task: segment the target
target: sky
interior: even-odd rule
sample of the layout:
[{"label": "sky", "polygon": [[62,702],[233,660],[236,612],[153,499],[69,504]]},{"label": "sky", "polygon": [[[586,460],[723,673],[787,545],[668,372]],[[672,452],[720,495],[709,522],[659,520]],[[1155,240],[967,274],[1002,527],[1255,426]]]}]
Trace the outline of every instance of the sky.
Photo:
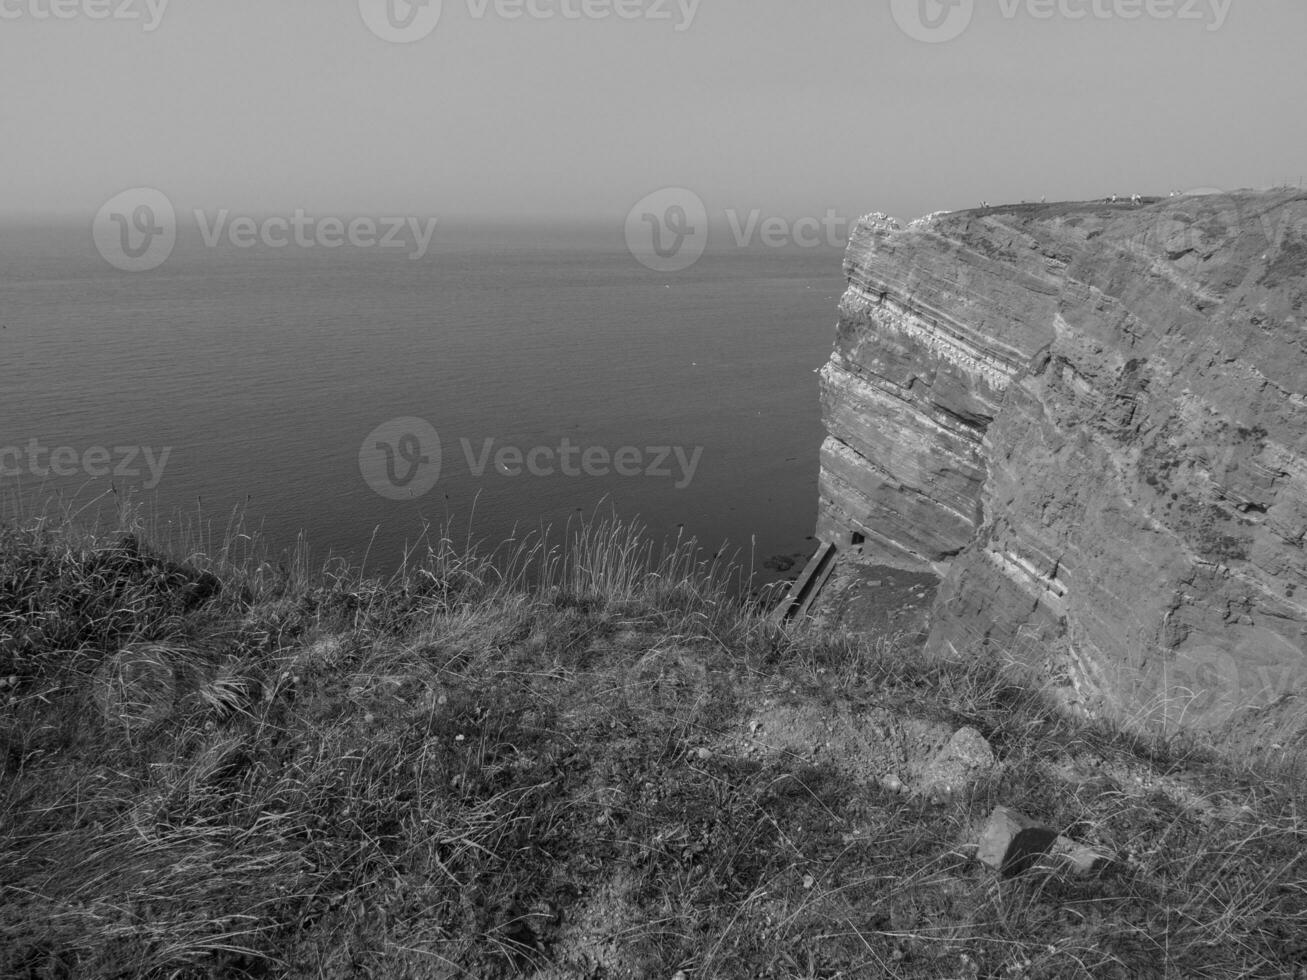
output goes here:
[{"label": "sky", "polygon": [[1295,183],[1307,172],[1307,2],[1293,0],[429,0],[424,7],[400,0],[0,0],[0,214],[90,216],[125,188],[155,187],[180,208],[254,214],[482,215],[500,220],[621,217],[642,197],[669,186],[693,189],[714,216],[728,211],[800,218],[884,211],[906,219],[931,211],[1046,197],[1050,200]]}]

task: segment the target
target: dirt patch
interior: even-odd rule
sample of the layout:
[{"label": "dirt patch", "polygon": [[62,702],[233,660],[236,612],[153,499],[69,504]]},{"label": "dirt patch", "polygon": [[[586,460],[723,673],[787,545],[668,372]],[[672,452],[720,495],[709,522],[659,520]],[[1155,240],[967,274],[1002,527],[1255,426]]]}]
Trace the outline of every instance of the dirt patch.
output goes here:
[{"label": "dirt patch", "polygon": [[930,615],[940,581],[934,573],[910,571],[891,566],[864,562],[854,555],[841,553],[835,570],[814,607],[814,616],[821,625],[869,635],[899,635],[912,646],[923,643],[930,627]]},{"label": "dirt patch", "polygon": [[742,728],[728,733],[714,749],[757,759],[780,756],[805,765],[832,765],[859,784],[912,792],[930,782],[941,753],[954,737],[955,727],[943,722],[905,715],[884,706],[845,701],[827,703],[766,699],[744,717]]}]

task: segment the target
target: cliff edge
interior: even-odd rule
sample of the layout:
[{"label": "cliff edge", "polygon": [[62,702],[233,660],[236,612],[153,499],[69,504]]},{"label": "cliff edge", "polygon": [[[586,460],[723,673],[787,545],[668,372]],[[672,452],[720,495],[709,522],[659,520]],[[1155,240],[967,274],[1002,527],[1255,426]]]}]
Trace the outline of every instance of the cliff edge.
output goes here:
[{"label": "cliff edge", "polygon": [[880,214],[862,219],[851,235],[835,350],[821,374],[826,437],[822,450],[818,535],[874,563],[939,578],[924,643],[934,653],[1012,657],[1050,681],[1071,705],[1143,726],[1218,727],[1277,704],[1282,714],[1307,679],[1307,553],[1307,193],[1282,191],[1170,198],[1138,206],[1125,202],[1015,206],[928,216],[905,226]]}]

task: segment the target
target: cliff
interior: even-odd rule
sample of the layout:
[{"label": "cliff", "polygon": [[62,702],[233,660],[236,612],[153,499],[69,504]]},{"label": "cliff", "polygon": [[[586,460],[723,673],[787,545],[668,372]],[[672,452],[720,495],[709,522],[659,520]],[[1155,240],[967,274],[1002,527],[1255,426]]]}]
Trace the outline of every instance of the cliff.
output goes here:
[{"label": "cliff", "polygon": [[818,536],[858,550],[870,562],[939,577],[925,645],[939,654],[1011,656],[1056,687],[1069,704],[1138,724],[1221,726],[1246,708],[1267,707],[1303,686],[1305,677],[1307,482],[1307,196],[1296,191],[1171,198],[1142,205],[1089,203],[1009,207],[929,216],[904,227],[880,214],[861,220],[850,239],[835,350],[821,377],[827,439],[822,447]]}]

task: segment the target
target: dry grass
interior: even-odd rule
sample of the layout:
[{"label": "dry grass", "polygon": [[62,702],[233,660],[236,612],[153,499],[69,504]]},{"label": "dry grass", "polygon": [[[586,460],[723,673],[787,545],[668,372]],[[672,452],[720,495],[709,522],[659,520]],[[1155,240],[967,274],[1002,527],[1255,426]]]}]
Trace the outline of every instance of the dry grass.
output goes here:
[{"label": "dry grass", "polygon": [[[0,675],[20,679],[1,713],[0,975],[24,977],[373,977],[708,978],[1293,976],[1307,960],[1303,801],[1298,785],[1178,748],[1061,720],[1039,698],[987,664],[926,663],[890,643],[774,629],[736,600],[732,572],[681,541],[660,552],[629,526],[599,522],[571,529],[556,547],[539,535],[482,558],[441,538],[413,554],[390,582],[369,581],[337,565],[311,574],[305,560],[272,563],[238,533],[173,563],[133,540],[35,529],[0,531]],[[819,754],[733,752],[731,737],[762,702],[820,703],[838,698],[979,728],[1003,760],[994,777],[944,805],[885,792]],[[969,846],[993,804],[1014,806],[1123,857],[1110,873],[1079,880],[1042,872],[1002,881],[973,860]]]}]

